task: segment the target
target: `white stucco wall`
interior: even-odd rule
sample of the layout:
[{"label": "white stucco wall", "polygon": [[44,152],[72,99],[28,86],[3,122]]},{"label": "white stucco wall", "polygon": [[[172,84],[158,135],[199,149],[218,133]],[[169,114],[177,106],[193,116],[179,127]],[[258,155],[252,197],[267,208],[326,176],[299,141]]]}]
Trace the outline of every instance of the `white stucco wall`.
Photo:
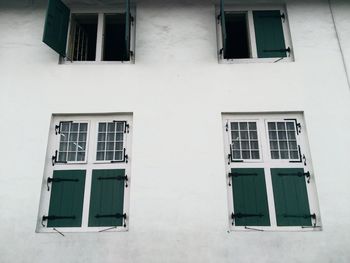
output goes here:
[{"label": "white stucco wall", "polygon": [[[137,7],[136,65],[57,65],[58,55],[41,42],[45,13],[45,5],[37,4],[7,4],[2,0],[0,7],[0,149],[0,262],[239,262],[350,262],[350,215],[349,202],[350,94],[327,1],[289,1],[287,7],[295,56],[294,63],[256,64],[218,64],[216,54],[216,34],[213,4],[208,1],[199,1],[193,5],[188,1],[141,1]],[[227,199],[221,117],[221,112],[257,112],[261,111],[304,111],[317,186],[323,225],[323,231],[306,233],[264,232],[228,232]],[[58,234],[39,234],[35,232],[51,113],[96,113],[100,112],[134,112],[133,146],[131,184],[130,231],[117,233],[71,233],[63,237]],[[341,7],[334,3],[340,33],[348,65],[350,66],[349,4],[342,3]]]}]

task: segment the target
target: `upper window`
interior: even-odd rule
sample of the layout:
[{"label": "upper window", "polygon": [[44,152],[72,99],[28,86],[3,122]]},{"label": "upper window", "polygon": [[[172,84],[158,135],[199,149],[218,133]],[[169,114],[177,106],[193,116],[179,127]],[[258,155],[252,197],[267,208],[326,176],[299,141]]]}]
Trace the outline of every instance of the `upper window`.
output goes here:
[{"label": "upper window", "polygon": [[313,172],[307,140],[305,125],[301,114],[290,114],[227,114],[223,116],[225,135],[225,147],[227,155],[227,182],[229,195],[230,225],[232,230],[307,230],[320,229],[321,225]]},{"label": "upper window", "polygon": [[83,12],[79,12],[79,9],[71,10],[60,0],[49,0],[46,20],[44,32],[43,41],[60,55],[62,61],[134,61],[134,12],[131,10],[129,0],[125,0],[125,6],[121,8],[107,9],[111,12],[96,12],[96,8],[88,12],[85,7]]},{"label": "upper window", "polygon": [[218,42],[219,49],[218,52],[220,61],[234,61],[236,62],[243,61],[247,62],[253,59],[260,59],[260,61],[267,61],[274,62],[282,60],[290,60],[292,52],[286,13],[284,8],[269,7],[265,8],[242,7],[238,8],[230,6],[224,6],[224,1],[221,0],[220,10],[217,11],[218,21],[218,31],[220,32]]},{"label": "upper window", "polygon": [[38,218],[37,231],[44,232],[58,231],[58,232],[101,231],[112,229],[123,230],[128,229],[128,207],[130,172],[129,156],[130,152],[130,129],[131,115],[110,115],[78,116],[54,116],[51,125],[44,175],[39,213]]}]

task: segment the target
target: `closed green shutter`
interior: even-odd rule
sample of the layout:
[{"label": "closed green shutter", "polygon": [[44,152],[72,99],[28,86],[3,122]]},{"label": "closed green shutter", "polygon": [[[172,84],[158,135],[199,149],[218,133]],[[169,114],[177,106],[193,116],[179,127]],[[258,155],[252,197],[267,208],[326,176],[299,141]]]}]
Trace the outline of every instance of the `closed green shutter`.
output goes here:
[{"label": "closed green shutter", "polygon": [[275,10],[273,11],[253,11],[253,15],[255,32],[257,48],[258,58],[286,57],[286,49],[283,31],[282,23],[281,14],[279,10]]},{"label": "closed green shutter", "polygon": [[264,172],[264,168],[233,168],[231,171],[233,192],[234,214],[235,225],[240,226],[269,226],[270,224],[268,205]]},{"label": "closed green shutter", "polygon": [[301,168],[272,168],[271,171],[274,197],[277,222],[277,226],[310,226],[312,225],[309,206],[305,177],[303,175],[305,171]]},{"label": "closed green shutter", "polygon": [[123,213],[124,191],[124,179],[122,179],[125,175],[125,169],[104,169],[102,170],[93,170],[92,175],[92,180],[90,201],[89,220],[89,226],[119,226],[123,225],[123,219],[122,217]]},{"label": "closed green shutter", "polygon": [[223,57],[226,58],[226,56],[227,50],[226,52],[227,45],[227,41],[226,24],[225,16],[224,5],[224,0],[221,0],[220,5],[220,15],[221,23],[222,39],[223,51],[222,49],[223,55]]},{"label": "closed green shutter", "polygon": [[68,7],[59,0],[49,0],[48,5],[45,25],[43,38],[43,42],[45,43],[62,56],[66,56],[66,46],[68,30],[70,11]]},{"label": "closed green shutter", "polygon": [[86,170],[60,170],[53,172],[51,192],[49,210],[47,227],[81,227],[84,195],[85,180]]},{"label": "closed green shutter", "polygon": [[126,46],[125,55],[125,60],[130,60],[130,30],[131,24],[130,17],[131,19],[130,6],[130,0],[125,0],[126,9],[125,26],[125,48]]}]

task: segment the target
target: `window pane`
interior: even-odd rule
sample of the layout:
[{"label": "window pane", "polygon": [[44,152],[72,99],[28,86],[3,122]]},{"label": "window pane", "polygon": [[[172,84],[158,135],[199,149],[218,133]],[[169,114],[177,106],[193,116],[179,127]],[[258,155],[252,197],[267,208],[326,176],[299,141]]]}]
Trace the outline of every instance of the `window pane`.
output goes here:
[{"label": "window pane", "polygon": [[257,139],[257,131],[250,131],[249,133],[250,139]]},{"label": "window pane", "polygon": [[231,122],[231,130],[238,130],[238,122]]},{"label": "window pane", "polygon": [[106,134],[104,133],[99,133],[98,136],[98,141],[105,141],[106,139]]},{"label": "window pane", "polygon": [[115,123],[111,122],[113,123],[108,123],[108,132],[114,132],[115,130]]},{"label": "window pane", "polygon": [[106,123],[99,123],[99,132],[105,132],[106,130]]},{"label": "window pane", "polygon": [[239,122],[240,131],[241,130],[248,130],[247,123],[248,122]]}]

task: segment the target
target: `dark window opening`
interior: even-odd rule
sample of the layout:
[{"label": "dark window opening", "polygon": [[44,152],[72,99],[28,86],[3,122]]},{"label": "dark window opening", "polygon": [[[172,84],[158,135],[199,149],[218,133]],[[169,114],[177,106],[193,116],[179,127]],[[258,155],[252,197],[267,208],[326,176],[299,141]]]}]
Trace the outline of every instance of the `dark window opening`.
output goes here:
[{"label": "dark window opening", "polygon": [[72,59],[74,61],[95,61],[96,57],[96,48],[97,34],[98,14],[73,14],[71,20],[70,38],[69,43],[68,59]]},{"label": "dark window opening", "polygon": [[126,20],[125,13],[121,14],[106,14],[105,17],[104,40],[103,49],[103,61],[128,61],[129,57],[126,39]]},{"label": "dark window opening", "polygon": [[224,55],[224,59],[233,59],[250,58],[250,53],[248,33],[247,16],[245,13],[229,13],[225,12],[226,37],[226,51]]}]

